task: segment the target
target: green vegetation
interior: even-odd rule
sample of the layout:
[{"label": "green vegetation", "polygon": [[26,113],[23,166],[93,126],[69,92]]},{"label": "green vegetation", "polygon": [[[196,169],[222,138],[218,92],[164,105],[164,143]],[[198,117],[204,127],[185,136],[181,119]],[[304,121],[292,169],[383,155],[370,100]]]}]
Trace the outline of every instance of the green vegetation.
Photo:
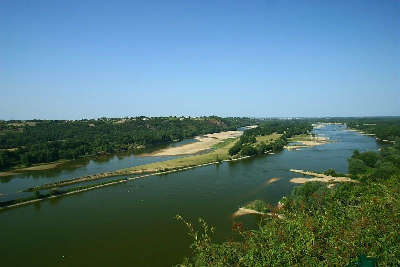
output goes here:
[{"label": "green vegetation", "polygon": [[[355,263],[366,256],[376,259],[379,266],[400,266],[400,145],[397,141],[393,146],[384,146],[380,152],[355,152],[349,160],[349,176],[354,179],[358,179],[361,183],[346,183],[338,184],[330,190],[325,183],[311,182],[295,188],[291,195],[281,199],[281,205],[274,207],[260,201],[250,203],[251,207],[259,211],[268,210],[274,214],[281,215],[262,218],[258,229],[250,231],[239,231],[240,237],[237,241],[218,243],[212,242],[212,236],[214,229],[210,227],[202,220],[200,232],[196,231],[189,222],[185,222],[189,229],[189,233],[194,239],[192,246],[194,256],[184,261],[182,266],[324,266],[343,266]],[[384,123],[378,127],[389,127],[389,131],[381,128],[380,132],[390,132],[398,126]],[[330,168],[325,173],[334,176],[342,176]],[[393,140],[398,140],[399,135],[395,135]]]},{"label": "green vegetation", "polygon": [[359,176],[364,180],[379,181],[387,179],[391,177],[400,173],[400,145],[398,142],[396,145],[383,148],[380,153],[374,152],[366,152],[362,153],[355,151],[352,156],[349,160],[349,171],[352,176]]},{"label": "green vegetation", "polygon": [[347,174],[335,172],[337,171],[333,169],[328,169],[322,173],[325,175],[326,175],[334,177],[344,177],[348,176]]},{"label": "green vegetation", "polygon": [[356,129],[362,131],[366,133],[373,134],[377,137],[379,142],[386,142],[382,140],[393,141],[399,140],[400,132],[400,117],[387,117],[385,118],[366,118],[352,119],[344,120],[349,128]]},{"label": "green vegetation", "polygon": [[189,118],[177,117],[157,117],[153,118],[141,117],[117,119],[111,119],[103,118],[95,120],[63,121],[44,121],[40,120],[28,121],[0,121],[0,170],[5,170],[15,167],[27,167],[33,164],[53,162],[62,159],[75,159],[80,157],[127,151],[137,151],[174,141],[178,141],[198,135],[236,129],[245,125],[254,124],[257,120],[246,118],[222,118],[214,117]]},{"label": "green vegetation", "polygon": [[[267,152],[277,152],[282,150],[287,143],[287,138],[289,138],[296,135],[305,134],[312,130],[311,124],[305,121],[295,120],[271,120],[259,124],[259,127],[245,131],[238,141],[229,151],[230,155],[250,156],[259,154],[263,154]],[[273,142],[269,139],[272,135],[280,138],[274,138]]]},{"label": "green vegetation", "polygon": [[309,141],[310,139],[310,135],[308,134],[298,134],[300,135],[296,135],[287,139],[289,140],[287,141],[294,142]]},{"label": "green vegetation", "polygon": [[272,206],[262,200],[255,200],[247,204],[244,208],[253,210],[264,213],[272,211],[271,210]]}]

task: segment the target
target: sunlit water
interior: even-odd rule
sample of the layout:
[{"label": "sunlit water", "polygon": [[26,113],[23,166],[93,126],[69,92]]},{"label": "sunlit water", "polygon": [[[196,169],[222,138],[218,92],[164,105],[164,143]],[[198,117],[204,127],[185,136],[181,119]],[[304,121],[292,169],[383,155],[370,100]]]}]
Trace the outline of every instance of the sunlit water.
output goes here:
[{"label": "sunlit water", "polygon": [[[215,238],[218,242],[232,238],[232,214],[239,207],[254,199],[262,199],[275,204],[282,196],[290,194],[294,186],[288,180],[299,175],[288,171],[292,168],[321,171],[331,167],[340,172],[347,172],[347,159],[356,148],[361,151],[378,150],[375,139],[352,132],[345,131],[343,126],[331,125],[314,131],[318,134],[327,136],[336,142],[296,151],[286,151],[273,155],[253,158],[236,162],[204,167],[162,176],[156,176],[148,178],[84,193],[0,212],[0,224],[1,234],[0,251],[1,265],[6,266],[53,266],[57,265],[66,266],[168,266],[178,263],[186,256],[190,255],[189,246],[191,242],[183,225],[173,218],[179,213],[189,220],[196,221],[198,217],[203,217],[209,223],[217,227]],[[129,157],[120,159],[113,158],[103,162],[94,162],[83,167],[93,173],[107,171],[130,166]],[[77,168],[54,173],[43,179],[48,182],[60,179],[62,175],[79,176],[77,172],[88,173]],[[257,217],[245,216],[240,218],[236,218],[234,222],[243,222],[246,228],[256,227]],[[21,180],[16,187],[9,187],[9,190],[28,187],[30,178],[15,178]],[[265,181],[275,177],[282,179],[265,187]],[[0,193],[3,189],[8,183],[2,183],[0,187]]]}]

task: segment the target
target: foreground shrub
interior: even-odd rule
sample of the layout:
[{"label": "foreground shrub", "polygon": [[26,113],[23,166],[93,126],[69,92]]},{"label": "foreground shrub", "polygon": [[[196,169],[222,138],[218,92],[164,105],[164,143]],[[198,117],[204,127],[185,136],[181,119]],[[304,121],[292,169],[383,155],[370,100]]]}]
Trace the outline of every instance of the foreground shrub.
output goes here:
[{"label": "foreground shrub", "polygon": [[354,184],[340,184],[333,190],[325,190],[320,183],[310,183],[296,189],[291,197],[282,199],[283,206],[280,210],[284,218],[272,217],[263,219],[258,230],[240,232],[241,238],[235,242],[226,242],[219,244],[212,242],[213,229],[201,220],[202,225],[200,233],[196,232],[190,225],[189,230],[194,240],[192,247],[195,257],[185,260],[183,266],[291,266],[295,265],[304,266],[347,265],[362,255],[377,259],[379,265],[400,266],[400,188],[395,179],[391,179],[385,184],[370,183]]}]

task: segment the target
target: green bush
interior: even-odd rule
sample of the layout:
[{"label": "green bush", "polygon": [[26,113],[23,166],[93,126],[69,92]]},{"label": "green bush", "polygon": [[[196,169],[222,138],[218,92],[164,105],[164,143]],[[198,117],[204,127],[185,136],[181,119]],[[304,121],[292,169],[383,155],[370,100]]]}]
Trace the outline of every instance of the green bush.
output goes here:
[{"label": "green bush", "polygon": [[[399,187],[395,188],[389,184],[385,185],[368,183],[358,184],[341,184],[334,190],[325,191],[320,183],[308,184],[298,187],[292,197],[283,200],[284,205],[280,211],[283,218],[274,217],[266,218],[257,230],[241,232],[238,241],[230,241],[219,244],[212,241],[212,232],[206,230],[211,228],[203,225],[202,234],[197,234],[192,247],[194,253],[194,257],[185,261],[183,265],[188,266],[342,266],[348,264],[361,255],[376,258],[379,266],[399,266],[400,262],[400,200]],[[315,194],[319,194],[321,200],[314,199]],[[317,200],[320,205],[315,205]]]},{"label": "green bush", "polygon": [[363,161],[359,159],[355,158],[350,158],[348,161],[348,165],[349,173],[354,176],[356,176],[364,173],[367,171],[367,167]]},{"label": "green bush", "polygon": [[358,157],[357,158],[361,160],[369,167],[373,168],[377,162],[379,158],[379,154],[378,153],[373,151],[369,151],[369,152],[360,153]]},{"label": "green bush", "polygon": [[265,201],[261,200],[254,200],[246,205],[245,208],[246,208],[261,212],[268,212],[269,210],[268,204]]},{"label": "green bush", "polygon": [[252,156],[257,154],[257,152],[255,148],[253,146],[249,145],[244,145],[241,150],[240,153],[243,156]]},{"label": "green bush", "polygon": [[239,153],[241,149],[241,144],[238,142],[236,142],[234,146],[232,146],[229,150],[229,155],[235,155]]}]

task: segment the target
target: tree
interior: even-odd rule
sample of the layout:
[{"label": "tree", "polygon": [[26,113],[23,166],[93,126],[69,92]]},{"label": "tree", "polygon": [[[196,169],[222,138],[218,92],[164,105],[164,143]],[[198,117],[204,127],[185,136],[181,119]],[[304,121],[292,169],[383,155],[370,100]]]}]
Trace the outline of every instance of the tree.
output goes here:
[{"label": "tree", "polygon": [[9,159],[7,153],[7,151],[0,151],[0,169],[6,169],[9,165]]},{"label": "tree", "polygon": [[256,155],[257,153],[256,149],[253,146],[249,145],[244,145],[241,150],[240,153],[243,156],[249,156]]},{"label": "tree", "polygon": [[229,149],[229,155],[235,155],[239,153],[241,149],[241,145],[238,141],[234,146]]},{"label": "tree", "polygon": [[379,154],[373,151],[367,151],[369,152],[364,152],[359,154],[358,159],[360,159],[369,167],[373,168],[377,162],[379,158]]},{"label": "tree", "polygon": [[348,160],[349,168],[349,173],[353,175],[357,175],[365,173],[367,169],[367,167],[363,161],[359,159],[355,158],[351,158]]}]

